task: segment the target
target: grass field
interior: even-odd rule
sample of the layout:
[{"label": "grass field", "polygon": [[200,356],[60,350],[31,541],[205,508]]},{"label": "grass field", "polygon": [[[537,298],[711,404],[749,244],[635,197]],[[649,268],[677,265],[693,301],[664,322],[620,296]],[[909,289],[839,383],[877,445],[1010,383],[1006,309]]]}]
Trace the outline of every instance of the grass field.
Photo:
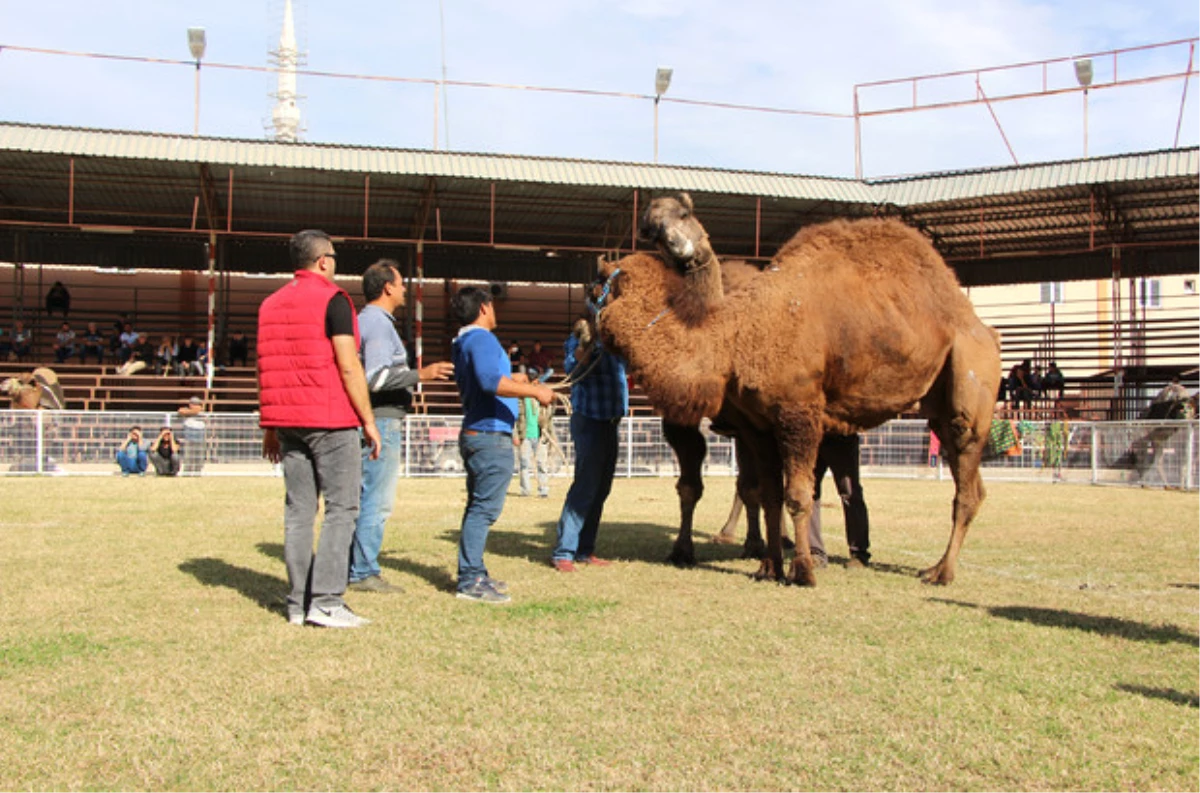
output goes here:
[{"label": "grass field", "polygon": [[[672,480],[618,480],[601,531],[600,554],[623,560],[615,567],[557,575],[545,563],[565,485],[557,481],[551,500],[511,499],[489,542],[488,566],[511,586],[513,603],[499,608],[456,600],[451,589],[463,481],[402,480],[382,559],[387,577],[408,590],[400,596],[350,595],[352,607],[375,622],[360,632],[291,627],[283,617],[282,481],[274,479],[114,479],[2,479],[3,618],[0,622],[0,789],[568,789],[677,790],[735,789],[1194,790],[1200,788],[1198,506],[1196,494],[1083,487],[995,484],[966,544],[956,582],[946,589],[923,586],[914,573],[939,557],[947,541],[952,487],[947,483],[867,480],[876,568],[864,572],[831,565],[811,591],[751,581],[736,549],[698,541],[699,568],[680,570],[664,565],[678,515]],[[712,480],[696,524],[711,533],[725,519],[733,482]],[[824,509],[826,541],[835,561],[845,556],[840,510]]]}]

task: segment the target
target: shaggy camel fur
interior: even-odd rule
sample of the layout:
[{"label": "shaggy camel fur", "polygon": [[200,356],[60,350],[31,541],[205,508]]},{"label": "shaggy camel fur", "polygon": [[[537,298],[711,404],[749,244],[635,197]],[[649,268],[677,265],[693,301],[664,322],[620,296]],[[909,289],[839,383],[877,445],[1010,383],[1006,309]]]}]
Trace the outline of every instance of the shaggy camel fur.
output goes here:
[{"label": "shaggy camel fur", "polygon": [[[706,235],[686,204],[657,198],[648,212],[645,226],[675,260],[670,266],[657,256],[637,253],[607,267],[612,287],[598,324],[606,344],[624,356],[653,404],[668,421],[695,426],[704,415],[732,428],[755,456],[769,546],[758,577],[783,577],[780,515],[785,502],[796,526],[806,526],[811,511],[815,455],[822,432],[855,433],[880,425],[917,402],[941,442],[956,483],[951,540],[940,562],[921,573],[925,582],[950,584],[961,544],[984,495],[978,468],[990,425],[1001,365],[997,335],[979,321],[950,271],[926,239],[896,220],[836,221],[803,229],[779,251],[768,268],[742,289],[723,293]],[[806,532],[800,531],[788,580],[807,585],[815,583]],[[682,318],[673,309],[686,291],[701,292],[705,311]],[[686,554],[692,540],[681,535],[676,545]]]}]

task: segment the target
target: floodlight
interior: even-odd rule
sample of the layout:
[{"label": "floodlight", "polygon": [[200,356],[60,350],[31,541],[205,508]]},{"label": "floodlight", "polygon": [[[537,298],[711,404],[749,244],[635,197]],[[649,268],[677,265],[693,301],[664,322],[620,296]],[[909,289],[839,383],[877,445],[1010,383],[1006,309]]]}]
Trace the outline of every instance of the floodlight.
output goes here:
[{"label": "floodlight", "polygon": [[660,96],[666,93],[669,87],[673,73],[673,68],[659,67],[656,72],[655,85],[655,90],[656,96]]},{"label": "floodlight", "polygon": [[1086,88],[1092,84],[1094,72],[1092,60],[1088,58],[1074,60],[1074,65],[1077,81],[1081,87]]},{"label": "floodlight", "polygon": [[193,58],[198,61],[204,57],[206,46],[206,33],[204,28],[194,27],[190,27],[187,32],[189,49]]}]

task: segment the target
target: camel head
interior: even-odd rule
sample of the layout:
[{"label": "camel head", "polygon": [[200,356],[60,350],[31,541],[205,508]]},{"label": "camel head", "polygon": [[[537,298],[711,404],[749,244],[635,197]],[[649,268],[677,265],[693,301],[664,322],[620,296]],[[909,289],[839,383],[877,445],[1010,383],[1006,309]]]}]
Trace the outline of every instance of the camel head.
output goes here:
[{"label": "camel head", "polygon": [[643,215],[638,234],[643,240],[654,244],[665,258],[686,270],[706,263],[711,252],[706,231],[694,217],[692,200],[687,193],[682,193],[677,197],[660,197],[652,200]]}]

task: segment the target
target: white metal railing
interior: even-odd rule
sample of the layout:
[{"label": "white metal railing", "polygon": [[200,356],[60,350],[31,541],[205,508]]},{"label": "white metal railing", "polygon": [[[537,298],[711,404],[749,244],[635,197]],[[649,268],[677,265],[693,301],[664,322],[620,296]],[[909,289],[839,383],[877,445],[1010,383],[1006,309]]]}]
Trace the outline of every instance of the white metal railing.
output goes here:
[{"label": "white metal railing", "polygon": [[[0,475],[115,475],[115,453],[132,425],[142,426],[146,438],[154,438],[161,426],[171,426],[183,443],[183,475],[278,475],[276,469],[261,457],[261,435],[255,414],[204,414],[190,421],[172,412],[12,411],[0,413]],[[1076,422],[995,422],[983,476],[990,481],[1037,481],[1196,489],[1200,478],[1200,422],[1188,421]],[[929,430],[922,420],[894,420],[863,435],[861,458],[864,476],[939,479],[950,477],[940,458],[929,456]],[[406,422],[402,475],[406,477],[453,476],[463,475],[457,443],[458,417],[410,416]],[[679,472],[673,453],[663,439],[658,418],[631,418],[622,422],[618,476],[675,476]],[[737,472],[731,440],[710,433],[706,475],[729,476]],[[561,454],[551,456],[555,476],[570,477],[574,460],[567,418],[556,417],[554,427]]]}]

